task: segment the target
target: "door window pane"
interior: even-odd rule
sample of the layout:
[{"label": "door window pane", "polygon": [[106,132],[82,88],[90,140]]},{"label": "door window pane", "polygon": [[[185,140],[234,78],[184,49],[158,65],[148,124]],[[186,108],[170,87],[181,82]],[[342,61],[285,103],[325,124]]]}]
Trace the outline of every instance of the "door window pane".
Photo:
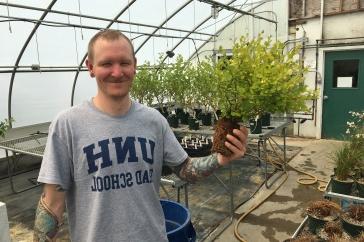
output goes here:
[{"label": "door window pane", "polygon": [[358,74],[359,60],[335,60],[333,63],[334,68],[333,69],[333,87],[336,88],[356,88],[358,85]]}]

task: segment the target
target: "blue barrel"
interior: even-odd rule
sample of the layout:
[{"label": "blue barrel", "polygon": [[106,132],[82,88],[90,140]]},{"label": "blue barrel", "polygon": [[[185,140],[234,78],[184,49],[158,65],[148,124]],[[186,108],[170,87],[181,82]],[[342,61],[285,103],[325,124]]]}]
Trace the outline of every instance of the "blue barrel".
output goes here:
[{"label": "blue barrel", "polygon": [[169,242],[192,242],[196,241],[196,233],[191,222],[191,219],[190,215],[189,210],[182,205],[178,203],[172,201],[166,200],[161,199],[160,201],[163,209],[165,220],[167,235]]}]

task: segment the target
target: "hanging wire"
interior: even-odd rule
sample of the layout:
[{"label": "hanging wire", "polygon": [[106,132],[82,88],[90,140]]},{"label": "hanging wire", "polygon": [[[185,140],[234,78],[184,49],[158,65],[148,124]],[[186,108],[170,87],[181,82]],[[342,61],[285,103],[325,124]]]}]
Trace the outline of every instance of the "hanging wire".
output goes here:
[{"label": "hanging wire", "polygon": [[[193,25],[195,29],[196,23],[196,0],[194,0],[193,3]],[[195,36],[194,32],[192,37],[196,37]]]},{"label": "hanging wire", "polygon": [[[168,18],[167,11],[167,0],[165,0],[164,3],[165,7],[164,5],[165,9],[165,14],[166,20]],[[169,47],[168,38],[166,38],[167,42],[167,50],[169,50]],[[166,21],[165,26],[167,28],[168,27],[167,24],[168,21]],[[168,35],[168,30],[166,29],[166,35]]]},{"label": "hanging wire", "polygon": [[38,36],[37,32],[39,31],[35,31],[36,48],[37,53],[37,57],[39,69],[40,74],[41,73],[40,62],[40,56],[39,49]]},{"label": "hanging wire", "polygon": [[153,55],[153,63],[156,63],[155,50],[155,38],[153,35],[152,39],[152,43]]},{"label": "hanging wire", "polygon": [[[7,5],[7,10],[8,16],[10,19],[10,13],[9,9],[8,0],[6,1]],[[12,33],[12,30],[10,20],[8,23],[9,28],[9,32]]]},{"label": "hanging wire", "polygon": [[[82,18],[80,15],[80,19],[79,17],[80,21],[80,23],[81,27],[80,30],[81,28],[81,35],[82,41],[84,39],[83,36],[82,20]],[[79,14],[81,15],[81,5],[80,0],[78,0],[78,4]]]},{"label": "hanging wire", "polygon": [[[78,50],[77,37],[76,29],[77,28],[73,27],[74,37],[75,42],[76,54],[76,65],[78,65],[79,61],[79,54]],[[70,25],[70,17],[68,14],[68,22]]]},{"label": "hanging wire", "polygon": [[131,26],[130,22],[131,24],[131,20],[130,7],[130,0],[128,0],[128,13],[129,27],[129,35],[131,40],[132,38],[131,32],[132,32]]}]

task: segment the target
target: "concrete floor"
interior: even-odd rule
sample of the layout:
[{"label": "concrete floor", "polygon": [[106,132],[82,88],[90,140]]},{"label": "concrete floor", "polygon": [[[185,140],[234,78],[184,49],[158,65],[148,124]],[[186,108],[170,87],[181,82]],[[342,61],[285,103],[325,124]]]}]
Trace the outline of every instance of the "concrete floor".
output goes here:
[{"label": "concrete floor", "polygon": [[270,241],[270,242],[283,241],[291,237],[305,217],[304,212],[308,202],[314,200],[323,198],[323,193],[317,189],[318,184],[310,185],[300,185],[296,180],[301,174],[291,168],[292,167],[299,169],[312,174],[321,179],[328,181],[333,171],[333,163],[330,159],[330,153],[342,144],[340,141],[326,140],[315,140],[295,138],[289,138],[286,144],[302,147],[302,151],[289,162],[288,171],[288,178],[277,191],[267,198],[278,186],[285,179],[285,175],[281,176],[269,190],[264,187],[248,202],[236,209],[232,223],[216,238],[209,237],[206,241],[228,242],[240,241],[234,235],[234,228],[239,217],[266,198],[267,200],[258,207],[241,222],[238,227],[238,231],[245,241],[257,241],[261,242]]},{"label": "concrete floor", "polygon": [[[300,185],[295,181],[300,174],[288,167],[288,178],[279,189],[260,206],[244,219],[239,226],[239,232],[246,241],[281,241],[290,238],[304,218],[304,211],[308,202],[323,197],[323,193],[317,190],[317,185],[309,186]],[[234,211],[232,223],[225,228],[231,220],[229,213],[229,198],[217,183],[215,178],[211,177],[206,181],[190,186],[189,193],[190,209],[194,226],[198,232],[198,241],[212,241],[231,242],[238,241],[234,235],[234,227],[238,218],[252,207],[264,199],[281,183],[286,175],[282,175],[268,190],[263,186],[252,198]],[[287,138],[287,145],[292,148],[289,151],[289,157],[294,157],[289,163],[289,165],[317,175],[321,179],[329,180],[333,166],[328,154],[334,150],[341,143],[337,141],[304,139],[300,138]],[[1,189],[0,200],[8,203],[7,208],[12,233],[16,224],[21,224],[24,228],[23,238],[28,238],[21,241],[31,241],[30,237],[33,223],[35,207],[41,192],[40,187],[23,193],[19,195],[11,194],[7,179],[0,179],[0,185]],[[254,193],[264,179],[263,166],[257,168],[255,159],[234,163],[233,170],[234,203],[235,207],[242,203]],[[228,170],[224,168],[216,173],[226,183]],[[30,172],[27,176],[35,176],[34,172]],[[277,136],[278,143],[283,142]],[[27,203],[23,202],[26,197]],[[281,175],[277,172],[275,176]],[[276,178],[272,176],[271,181]],[[272,167],[268,168],[272,172]],[[67,233],[63,237],[67,237]]]}]

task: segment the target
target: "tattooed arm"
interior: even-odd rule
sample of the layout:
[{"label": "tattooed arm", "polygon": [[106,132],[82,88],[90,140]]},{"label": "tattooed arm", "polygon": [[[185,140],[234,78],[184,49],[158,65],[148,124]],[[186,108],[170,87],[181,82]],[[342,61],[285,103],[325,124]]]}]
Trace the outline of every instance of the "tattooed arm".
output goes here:
[{"label": "tattooed arm", "polygon": [[187,158],[181,165],[174,167],[169,167],[182,179],[190,182],[194,182],[200,178],[208,176],[214,172],[219,166],[227,165],[231,161],[240,158],[245,155],[246,149],[247,137],[248,133],[245,127],[240,128],[242,129],[234,129],[234,135],[227,135],[227,141],[225,142],[225,146],[232,151],[232,155],[228,157],[224,156],[220,154],[214,154],[206,157],[194,158]]},{"label": "tattooed arm", "polygon": [[209,156],[197,158],[188,158],[180,165],[175,167],[171,167],[174,173],[175,173],[182,179],[189,182],[194,182],[196,181],[200,178],[208,176],[211,174],[220,166],[218,162],[216,154],[214,154]]},{"label": "tattooed arm", "polygon": [[61,224],[62,226],[63,214],[65,207],[65,193],[61,186],[52,184],[45,184],[44,187],[43,193],[38,204],[35,221],[34,229],[34,233],[33,242],[39,242],[54,241],[55,238]]}]

